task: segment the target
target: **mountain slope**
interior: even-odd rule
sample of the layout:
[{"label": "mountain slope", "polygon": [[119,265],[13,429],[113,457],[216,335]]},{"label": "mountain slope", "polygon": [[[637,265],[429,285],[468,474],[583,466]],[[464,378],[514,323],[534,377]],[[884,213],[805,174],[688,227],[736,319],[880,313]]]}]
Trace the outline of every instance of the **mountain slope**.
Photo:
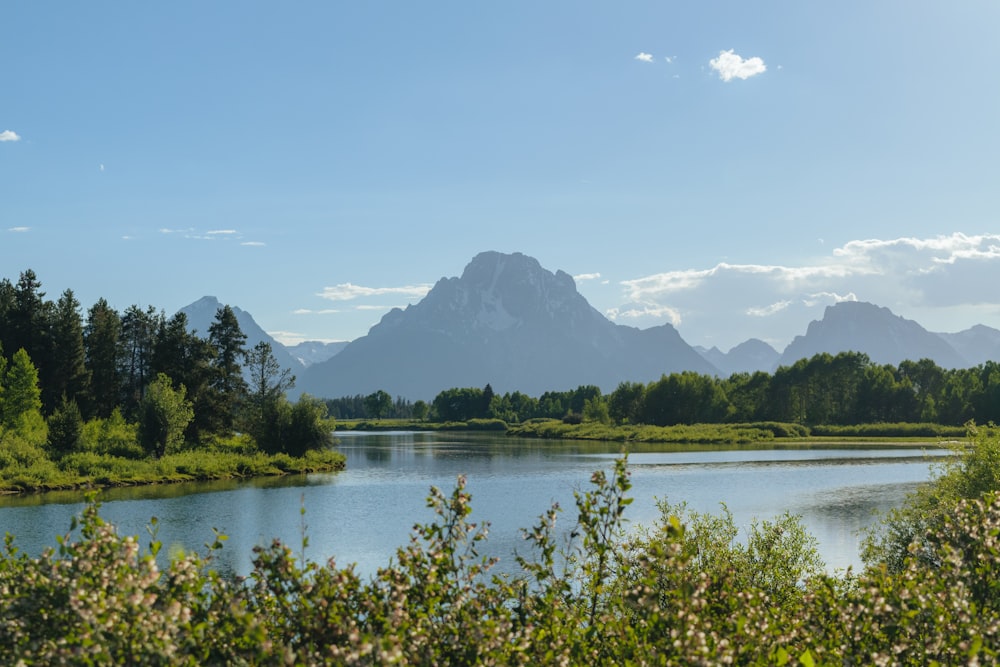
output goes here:
[{"label": "mountain slope", "polygon": [[349,341],[341,341],[328,343],[317,341],[305,341],[295,345],[285,346],[286,350],[305,367],[324,361],[334,356],[344,349]]},{"label": "mountain slope", "polygon": [[972,367],[988,361],[1000,361],[1000,330],[983,325],[976,325],[968,329],[955,333],[937,333],[940,337],[950,344],[962,357],[967,362],[965,366]]},{"label": "mountain slope", "polygon": [[772,372],[775,368],[780,357],[780,353],[767,343],[758,339],[750,339],[730,349],[728,353],[723,353],[716,346],[709,349],[696,346],[695,348],[704,358],[715,366],[725,376],[743,372],[753,373],[757,371]]},{"label": "mountain slope", "polygon": [[582,384],[594,384],[609,392],[624,380],[648,382],[673,371],[688,370],[712,374],[718,371],[686,344],[669,324],[644,330],[614,324],[589,305],[567,273],[545,271],[536,260],[519,253],[484,252],[473,258],[459,278],[442,278],[419,303],[387,313],[371,330],[328,361],[313,365],[302,374],[298,389],[317,396],[330,397],[370,393],[378,389],[411,399],[431,399],[444,388],[491,385],[497,392],[520,391],[536,396],[548,390],[566,390]]},{"label": "mountain slope", "polygon": [[[284,346],[269,335],[256,323],[251,315],[237,307],[231,306],[241,330],[248,337],[245,346],[248,350],[254,347],[258,342],[265,341],[271,345],[273,354],[282,368],[291,369],[294,374],[298,375],[303,370],[303,364],[289,353]],[[199,336],[205,338],[209,337],[209,328],[215,320],[216,313],[223,305],[215,296],[206,296],[179,310],[187,315],[189,331],[195,332]]]},{"label": "mountain slope", "polygon": [[819,353],[835,354],[845,351],[865,352],[874,363],[898,365],[903,360],[933,359],[942,368],[961,368],[968,365],[960,354],[939,335],[929,332],[917,323],[895,315],[889,309],[864,302],[842,302],[826,308],[823,319],[811,322],[805,335],[797,336],[782,353],[779,365],[789,366],[802,358],[808,358]]}]

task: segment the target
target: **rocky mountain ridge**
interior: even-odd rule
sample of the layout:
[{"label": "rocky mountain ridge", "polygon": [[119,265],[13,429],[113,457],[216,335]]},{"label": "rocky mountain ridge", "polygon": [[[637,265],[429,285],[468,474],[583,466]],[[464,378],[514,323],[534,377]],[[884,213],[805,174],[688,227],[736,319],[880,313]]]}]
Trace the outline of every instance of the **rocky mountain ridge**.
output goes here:
[{"label": "rocky mountain ridge", "polygon": [[[534,259],[519,253],[484,252],[473,258],[460,277],[441,278],[421,302],[388,312],[366,335],[351,342],[328,344],[309,342],[287,349],[262,330],[248,313],[233,307],[251,348],[259,339],[269,342],[283,367],[291,368],[299,379],[296,391],[329,397],[370,393],[381,388],[398,397],[430,399],[445,388],[491,384],[495,391],[520,391],[534,395],[592,383],[610,392],[622,381],[649,382],[667,373],[687,370],[724,377],[736,372],[770,371],[821,352],[859,351],[878,363],[898,364],[901,360],[929,358],[944,368],[970,367],[1000,357],[1000,331],[981,325],[954,334],[936,334],[879,306],[863,302],[842,302],[827,308],[822,319],[814,321],[780,353],[765,342],[752,338],[726,352],[688,345],[670,324],[643,330],[614,324],[592,307],[577,290],[572,277],[562,271],[549,272]],[[221,302],[206,296],[182,310],[188,314],[190,328],[205,336]]]}]

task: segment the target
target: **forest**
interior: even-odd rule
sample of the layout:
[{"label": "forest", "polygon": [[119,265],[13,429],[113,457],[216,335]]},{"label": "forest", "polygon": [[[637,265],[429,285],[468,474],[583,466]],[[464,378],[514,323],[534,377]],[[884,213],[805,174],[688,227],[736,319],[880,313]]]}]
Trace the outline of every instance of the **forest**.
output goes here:
[{"label": "forest", "polygon": [[22,271],[16,284],[0,279],[0,488],[11,491],[95,484],[126,483],[279,473],[342,466],[342,456],[330,450],[332,436],[324,402],[305,396],[292,405],[284,396],[295,380],[288,370],[281,369],[267,342],[249,348],[231,307],[220,307],[205,338],[189,331],[184,313],[168,317],[151,307],[130,306],[120,314],[101,298],[85,312],[70,289],[63,292],[56,301],[48,300],[33,270]]},{"label": "forest", "polygon": [[624,382],[608,395],[592,384],[565,391],[549,391],[536,398],[517,391],[498,394],[489,386],[445,389],[429,404],[391,397],[385,392],[326,400],[331,415],[343,419],[381,418],[424,419],[439,422],[497,419],[513,424],[540,418],[656,426],[772,422],[809,426],[920,423],[960,426],[972,420],[978,423],[1000,422],[1000,364],[993,361],[968,369],[943,369],[929,359],[901,362],[898,366],[874,364],[863,352],[843,352],[833,355],[825,352],[770,372],[738,373],[724,379],[688,371],[671,374],[649,383]]}]

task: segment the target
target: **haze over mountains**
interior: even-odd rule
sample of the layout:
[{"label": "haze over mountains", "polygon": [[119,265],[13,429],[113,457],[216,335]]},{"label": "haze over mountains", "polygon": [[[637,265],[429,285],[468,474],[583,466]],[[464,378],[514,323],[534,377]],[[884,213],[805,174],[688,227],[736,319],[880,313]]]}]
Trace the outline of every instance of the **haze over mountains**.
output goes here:
[{"label": "haze over mountains", "polygon": [[[327,397],[367,394],[382,388],[393,396],[429,400],[445,388],[491,385],[496,392],[519,391],[536,396],[549,390],[564,390],[591,383],[609,393],[622,381],[650,382],[672,372],[687,371],[724,376],[737,372],[769,371],[821,352],[859,351],[868,355],[877,364],[897,364],[902,360],[929,358],[944,368],[971,367],[1000,356],[1000,331],[980,325],[958,333],[936,334],[879,306],[862,302],[842,302],[827,308],[822,320],[815,321],[781,353],[761,340],[751,339],[726,352],[688,345],[670,324],[642,330],[613,323],[589,305],[567,273],[546,271],[535,259],[519,253],[482,252],[469,263],[460,277],[442,278],[420,302],[386,314],[366,335],[349,343],[324,344],[312,341],[287,349],[262,330],[248,313],[233,307],[250,348],[262,339],[270,343],[280,363],[299,377],[294,392]],[[190,328],[205,336],[221,302],[206,296],[182,310],[188,314]]]}]

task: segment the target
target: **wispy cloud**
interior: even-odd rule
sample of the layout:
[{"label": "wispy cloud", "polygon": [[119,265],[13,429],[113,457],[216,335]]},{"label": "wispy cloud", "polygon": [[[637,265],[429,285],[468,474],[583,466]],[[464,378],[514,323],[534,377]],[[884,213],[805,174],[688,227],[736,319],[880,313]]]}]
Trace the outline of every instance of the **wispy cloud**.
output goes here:
[{"label": "wispy cloud", "polygon": [[644,52],[640,52],[633,58],[639,61],[648,63],[652,63],[654,59],[652,54]]},{"label": "wispy cloud", "polygon": [[28,232],[32,228],[25,226],[17,226],[15,227],[11,227],[7,229],[8,232],[19,233],[24,233]]},{"label": "wispy cloud", "polygon": [[20,140],[22,138],[15,132],[10,130],[6,130],[0,133],[0,142],[15,142]]},{"label": "wispy cloud", "polygon": [[601,275],[598,271],[593,273],[586,273],[575,275],[573,277],[574,281],[579,282],[583,281],[596,280],[601,278]]},{"label": "wispy cloud", "polygon": [[243,246],[262,247],[266,246],[266,243],[257,241],[248,241],[240,243]]},{"label": "wispy cloud", "polygon": [[766,71],[766,65],[760,57],[753,57],[745,59],[734,53],[733,49],[726,51],[721,51],[718,57],[710,60],[710,67],[717,72],[723,81],[728,82],[735,78],[744,80],[762,73]]},{"label": "wispy cloud", "polygon": [[[795,334],[803,332],[810,319],[821,319],[825,307],[843,301],[863,300],[890,308],[898,315],[916,320],[932,331],[958,331],[980,321],[995,327],[1000,319],[1000,295],[994,287],[1000,280],[1000,234],[953,234],[933,237],[853,240],[799,265],[728,264],[659,273],[620,282],[623,305],[607,310],[609,317],[641,326],[673,322],[687,341],[700,344],[736,344],[754,336],[781,347]],[[983,322],[985,313],[995,314],[994,323]]]},{"label": "wispy cloud", "polygon": [[629,304],[622,307],[609,309],[606,313],[609,319],[616,320],[620,319],[631,320],[648,318],[665,319],[675,326],[679,325],[682,320],[681,315],[677,309],[668,306],[646,303],[648,304]]},{"label": "wispy cloud", "polygon": [[859,300],[854,293],[849,293],[842,295],[832,292],[820,292],[808,295],[803,300],[803,304],[810,307],[831,302],[835,303],[846,302],[855,302]]},{"label": "wispy cloud", "polygon": [[[159,233],[169,235],[177,235],[186,239],[211,241],[216,240],[226,240],[242,238],[243,234],[239,230],[231,229],[218,229],[205,231],[201,231],[194,228],[179,229],[165,228],[160,228]],[[248,242],[251,244],[255,242]]]},{"label": "wispy cloud", "polygon": [[317,295],[323,298],[334,301],[344,301],[358,298],[387,295],[402,295],[417,298],[421,298],[429,292],[432,286],[428,284],[394,287],[369,287],[357,285],[350,283],[345,283],[325,288]]},{"label": "wispy cloud", "polygon": [[783,300],[762,308],[751,307],[746,310],[746,314],[755,317],[765,317],[773,315],[782,311],[792,305],[792,301],[787,300]]},{"label": "wispy cloud", "polygon": [[323,315],[340,313],[343,312],[339,309],[307,309],[304,308],[300,309],[293,310],[293,314],[298,315]]}]

